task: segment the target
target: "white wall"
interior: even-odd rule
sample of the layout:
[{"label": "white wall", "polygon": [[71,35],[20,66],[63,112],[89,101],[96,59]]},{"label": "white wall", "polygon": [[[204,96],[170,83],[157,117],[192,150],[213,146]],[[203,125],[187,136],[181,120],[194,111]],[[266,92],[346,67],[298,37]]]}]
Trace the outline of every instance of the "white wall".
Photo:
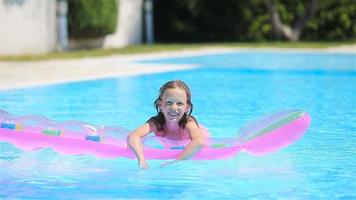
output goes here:
[{"label": "white wall", "polygon": [[124,47],[133,44],[137,44],[142,43],[142,29],[143,31],[142,22],[142,14],[143,0],[118,0],[119,12],[117,23],[117,27],[115,33],[111,35],[109,35],[105,38],[104,47],[108,48],[113,47]]},{"label": "white wall", "polygon": [[[56,51],[57,47],[57,35],[56,0],[0,0],[0,55],[12,55],[35,54],[42,54]],[[129,45],[142,43],[142,33],[143,29],[142,24],[142,12],[143,0],[118,0],[119,12],[117,24],[117,28],[115,33],[106,37],[104,43],[104,47],[124,47]]]},{"label": "white wall", "polygon": [[0,0],[0,55],[9,55],[32,54],[40,54],[55,51],[57,43],[56,18],[56,0]]}]

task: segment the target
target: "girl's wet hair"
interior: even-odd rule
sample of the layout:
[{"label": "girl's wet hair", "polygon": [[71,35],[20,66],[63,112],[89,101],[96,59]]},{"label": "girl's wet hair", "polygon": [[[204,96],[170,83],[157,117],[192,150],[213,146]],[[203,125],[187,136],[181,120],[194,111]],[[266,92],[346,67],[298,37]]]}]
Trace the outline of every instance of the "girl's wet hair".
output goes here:
[{"label": "girl's wet hair", "polygon": [[158,131],[162,131],[166,122],[164,115],[160,110],[159,108],[159,104],[165,91],[169,89],[179,88],[185,91],[187,96],[187,104],[191,106],[188,113],[184,113],[184,114],[178,123],[180,127],[185,128],[186,124],[188,123],[190,119],[192,119],[198,124],[196,119],[192,116],[191,115],[192,112],[194,107],[192,102],[191,99],[191,93],[189,88],[183,81],[179,80],[174,80],[166,83],[162,86],[160,87],[159,94],[158,98],[156,99],[154,103],[154,107],[156,108],[157,114],[156,116],[152,117],[148,120],[148,122],[152,121],[154,122],[156,126]]}]

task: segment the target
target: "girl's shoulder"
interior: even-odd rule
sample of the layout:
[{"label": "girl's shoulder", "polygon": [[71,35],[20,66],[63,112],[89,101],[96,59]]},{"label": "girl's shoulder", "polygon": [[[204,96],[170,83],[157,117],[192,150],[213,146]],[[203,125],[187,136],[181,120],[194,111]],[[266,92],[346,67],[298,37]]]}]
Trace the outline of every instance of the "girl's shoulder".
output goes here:
[{"label": "girl's shoulder", "polygon": [[200,128],[200,126],[195,117],[191,116],[190,116],[186,123],[184,127],[185,130],[189,132],[195,129]]},{"label": "girl's shoulder", "polygon": [[196,124],[198,127],[199,125],[197,120],[194,116],[190,116],[187,122],[187,126],[189,124]]},{"label": "girl's shoulder", "polygon": [[160,127],[160,125],[158,121],[157,116],[153,116],[151,117],[146,121],[147,125],[148,123],[150,127],[150,131],[153,132],[157,132],[162,129],[158,128]]},{"label": "girl's shoulder", "polygon": [[188,132],[199,129],[203,134],[206,137],[210,137],[210,133],[208,129],[204,126],[203,125],[198,123],[196,119],[192,115],[191,117],[193,118],[190,118],[186,126],[187,127],[185,127]]},{"label": "girl's shoulder", "polygon": [[157,136],[163,137],[164,135],[163,129],[161,128],[160,130],[161,125],[160,124],[157,116],[153,116],[149,118],[146,122],[148,125],[149,123],[150,128],[150,132],[154,133]]}]

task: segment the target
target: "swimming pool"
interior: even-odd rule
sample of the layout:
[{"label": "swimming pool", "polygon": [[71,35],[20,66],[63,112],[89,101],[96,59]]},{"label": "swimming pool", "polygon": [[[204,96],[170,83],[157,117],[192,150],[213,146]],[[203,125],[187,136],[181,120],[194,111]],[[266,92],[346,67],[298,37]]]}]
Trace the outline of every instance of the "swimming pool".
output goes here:
[{"label": "swimming pool", "polygon": [[142,123],[155,113],[153,106],[160,84],[172,79],[181,79],[188,83],[193,93],[194,114],[200,122],[210,129],[214,137],[234,137],[238,128],[251,120],[270,112],[291,108],[298,108],[308,111],[312,117],[312,125],[307,134],[300,141],[289,147],[266,157],[253,157],[242,154],[233,159],[213,161],[186,161],[164,168],[159,168],[161,161],[150,161],[151,169],[146,171],[138,169],[135,161],[121,158],[115,159],[101,159],[90,156],[63,156],[49,149],[32,152],[24,152],[7,143],[0,143],[0,198],[61,199],[108,199],[112,198],[119,199],[245,199],[355,199],[356,171],[356,55],[350,54],[273,52],[235,52],[222,54],[153,60],[143,62],[200,64],[200,68],[183,71],[88,81],[22,89],[0,91],[0,108],[19,115],[28,114],[44,115],[52,119],[61,120],[75,119],[95,124],[115,125],[132,129]]}]

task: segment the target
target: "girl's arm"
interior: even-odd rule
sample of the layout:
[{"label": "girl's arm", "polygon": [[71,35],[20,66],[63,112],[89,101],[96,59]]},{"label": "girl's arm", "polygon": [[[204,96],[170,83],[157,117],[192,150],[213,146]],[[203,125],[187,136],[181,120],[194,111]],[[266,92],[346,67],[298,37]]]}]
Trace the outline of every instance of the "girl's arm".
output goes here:
[{"label": "girl's arm", "polygon": [[198,125],[193,121],[188,122],[188,123],[185,128],[187,129],[191,137],[191,142],[187,145],[183,151],[176,159],[176,160],[165,163],[160,166],[163,167],[169,164],[171,164],[179,161],[188,159],[193,156],[200,151],[204,144],[205,138],[206,140],[205,136]]},{"label": "girl's arm", "polygon": [[195,122],[191,121],[186,126],[186,128],[190,134],[191,138],[191,142],[185,147],[184,151],[180,154],[176,160],[184,160],[188,159],[193,156],[200,151],[204,144],[205,137],[203,133],[200,128]]},{"label": "girl's arm", "polygon": [[139,167],[144,168],[144,169],[149,167],[144,157],[143,150],[143,146],[141,142],[141,138],[147,135],[151,132],[149,123],[146,123],[139,127],[129,134],[127,139],[129,147],[130,147],[135,154],[137,158]]}]

